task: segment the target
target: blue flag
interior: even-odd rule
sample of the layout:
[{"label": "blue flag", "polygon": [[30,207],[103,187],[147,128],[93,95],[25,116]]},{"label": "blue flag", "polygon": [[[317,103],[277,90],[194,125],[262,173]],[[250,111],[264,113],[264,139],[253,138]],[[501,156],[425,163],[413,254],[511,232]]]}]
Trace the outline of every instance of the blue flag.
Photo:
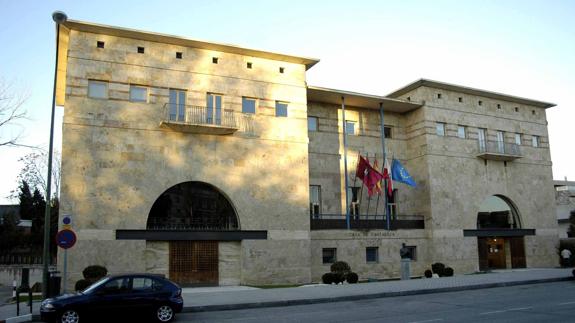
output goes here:
[{"label": "blue flag", "polygon": [[393,181],[398,181],[414,187],[416,186],[416,183],[406,170],[397,159],[393,159],[391,169]]}]

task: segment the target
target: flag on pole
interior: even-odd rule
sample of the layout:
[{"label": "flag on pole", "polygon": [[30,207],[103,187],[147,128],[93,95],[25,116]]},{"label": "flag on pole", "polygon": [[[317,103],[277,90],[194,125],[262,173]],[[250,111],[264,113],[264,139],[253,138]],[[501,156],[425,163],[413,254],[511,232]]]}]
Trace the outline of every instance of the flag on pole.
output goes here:
[{"label": "flag on pole", "polygon": [[406,170],[397,159],[393,158],[392,163],[391,172],[394,180],[397,181],[402,182],[406,184],[411,186],[416,187],[416,183]]},{"label": "flag on pole", "polygon": [[356,177],[363,181],[364,181],[365,175],[366,175],[366,171],[369,165],[369,163],[364,157],[360,155],[359,158],[359,160],[357,164],[356,173]]},{"label": "flag on pole", "polygon": [[[382,193],[382,181],[380,180],[376,182],[375,189],[378,194]],[[378,165],[377,158],[376,160],[375,158],[373,167],[377,170],[379,171],[379,167]],[[385,179],[386,177],[386,171],[384,168],[383,178]]]},{"label": "flag on pole", "polygon": [[368,190],[368,195],[371,197],[375,192],[377,183],[383,179],[383,175],[369,164],[369,161],[362,156],[361,155],[357,165],[356,173],[356,177],[362,180],[362,181]]},{"label": "flag on pole", "polygon": [[383,174],[387,183],[387,193],[389,197],[392,197],[393,195],[393,185],[392,183],[393,177],[389,167],[389,163],[387,158],[385,158],[384,165],[384,174]]}]

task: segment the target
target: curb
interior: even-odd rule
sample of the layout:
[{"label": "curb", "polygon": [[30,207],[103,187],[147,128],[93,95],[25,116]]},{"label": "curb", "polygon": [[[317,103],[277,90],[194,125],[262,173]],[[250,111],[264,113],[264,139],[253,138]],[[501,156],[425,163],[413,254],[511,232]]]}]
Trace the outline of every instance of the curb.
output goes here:
[{"label": "curb", "polygon": [[34,318],[32,314],[25,314],[27,315],[23,315],[9,318],[5,319],[0,319],[0,323],[11,323],[28,322],[32,321]]},{"label": "curb", "polygon": [[196,306],[184,307],[182,311],[187,313],[194,312],[205,312],[244,309],[287,306],[304,305],[335,302],[351,301],[380,298],[404,296],[429,294],[460,291],[513,286],[545,283],[567,281],[575,280],[575,278],[571,276],[567,277],[529,280],[523,281],[508,282],[490,283],[474,285],[436,288],[394,292],[384,292],[371,294],[321,298],[285,300],[280,301],[260,302],[229,304]]}]

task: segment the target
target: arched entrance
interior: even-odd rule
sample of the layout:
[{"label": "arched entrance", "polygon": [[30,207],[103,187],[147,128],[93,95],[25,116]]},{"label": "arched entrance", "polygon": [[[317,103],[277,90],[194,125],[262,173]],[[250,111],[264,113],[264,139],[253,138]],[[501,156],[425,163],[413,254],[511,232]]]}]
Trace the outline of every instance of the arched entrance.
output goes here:
[{"label": "arched entrance", "polygon": [[208,233],[226,231],[235,231],[239,229],[239,222],[235,211],[230,201],[216,188],[209,184],[201,182],[184,182],[170,188],[160,195],[153,205],[148,216],[147,230],[167,231],[173,234],[189,234],[190,239],[179,239],[169,241],[169,278],[183,286],[201,286],[218,285],[219,275],[219,242],[209,239],[195,240],[190,233],[197,232]]},{"label": "arched entrance", "polygon": [[526,265],[525,256],[524,239],[520,215],[514,203],[507,197],[500,195],[493,195],[484,200],[480,207],[477,217],[479,265],[480,270],[515,268],[524,268]]}]

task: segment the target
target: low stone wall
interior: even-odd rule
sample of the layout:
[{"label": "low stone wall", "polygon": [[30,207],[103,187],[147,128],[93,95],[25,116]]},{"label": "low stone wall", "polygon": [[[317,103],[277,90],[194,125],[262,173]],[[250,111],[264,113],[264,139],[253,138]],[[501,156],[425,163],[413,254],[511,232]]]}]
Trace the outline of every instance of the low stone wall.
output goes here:
[{"label": "low stone wall", "polygon": [[30,268],[29,275],[29,282],[31,287],[36,283],[42,283],[42,272],[43,268],[42,265],[0,265],[0,285],[5,286],[12,286],[14,279],[19,287],[21,283],[22,268]]}]

